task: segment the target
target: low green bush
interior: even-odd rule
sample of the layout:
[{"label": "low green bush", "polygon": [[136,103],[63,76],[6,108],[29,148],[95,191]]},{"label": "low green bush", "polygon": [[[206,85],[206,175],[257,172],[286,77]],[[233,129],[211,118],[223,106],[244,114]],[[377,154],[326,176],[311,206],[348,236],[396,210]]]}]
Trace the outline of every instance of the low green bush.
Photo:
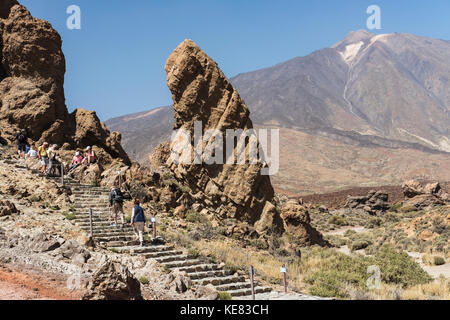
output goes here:
[{"label": "low green bush", "polygon": [[341,216],[333,215],[335,216],[331,216],[328,221],[329,224],[333,224],[335,225],[342,226],[347,225],[347,222],[345,218]]},{"label": "low green bush", "polygon": [[445,259],[443,257],[439,256],[435,256],[433,259],[433,261],[434,265],[438,266],[440,265],[444,265],[445,263]]},{"label": "low green bush", "polygon": [[220,292],[218,293],[219,295],[219,300],[232,300],[232,297],[230,293],[226,292]]},{"label": "low green bush", "polygon": [[149,280],[145,277],[144,276],[139,278],[140,283],[144,284],[145,285],[149,283]]}]

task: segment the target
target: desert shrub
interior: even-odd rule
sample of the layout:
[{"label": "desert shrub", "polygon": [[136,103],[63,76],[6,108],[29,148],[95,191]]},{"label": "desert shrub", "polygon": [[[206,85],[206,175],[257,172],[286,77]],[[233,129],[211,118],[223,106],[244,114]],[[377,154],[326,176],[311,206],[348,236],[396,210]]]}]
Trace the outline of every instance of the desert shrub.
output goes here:
[{"label": "desert shrub", "polygon": [[204,221],[205,220],[203,216],[199,213],[193,210],[189,210],[186,216],[186,221],[193,223],[199,223]]},{"label": "desert shrub", "polygon": [[145,277],[144,276],[139,278],[140,283],[144,284],[145,285],[149,283],[149,280]]},{"label": "desert shrub", "polygon": [[346,237],[350,237],[358,233],[354,230],[350,230],[352,229],[348,230],[344,233],[345,238]]},{"label": "desert shrub", "polygon": [[341,216],[333,215],[335,216],[331,216],[328,221],[329,224],[332,224],[340,226],[347,225],[347,222],[345,218]]},{"label": "desert shrub", "polygon": [[395,223],[399,222],[401,220],[399,216],[396,214],[389,212],[383,216],[383,217],[386,222]]},{"label": "desert shrub", "polygon": [[232,297],[230,293],[226,292],[220,292],[218,293],[219,295],[219,300],[232,300]]},{"label": "desert shrub", "polygon": [[[370,275],[367,272],[368,267],[374,265],[379,267],[381,272],[381,281],[386,284],[391,284],[406,287],[429,283],[432,279],[415,261],[404,252],[399,252],[389,246],[383,246],[373,257],[358,255],[352,255],[348,256],[332,249],[314,249],[305,257],[301,260],[302,270],[305,274],[305,280],[310,286],[309,290],[311,294],[324,297],[349,298],[348,288],[351,287],[357,290],[368,291],[366,281]],[[307,268],[309,261],[315,261],[314,268]]]},{"label": "desert shrub", "polygon": [[371,243],[370,241],[364,239],[360,239],[352,242],[350,247],[351,251],[354,251],[364,249],[368,247]]},{"label": "desert shrub", "polygon": [[71,221],[75,219],[76,219],[76,215],[72,213],[64,212],[63,215],[67,220]]},{"label": "desert shrub", "polygon": [[309,290],[312,295],[324,297],[333,297],[346,298],[347,295],[344,289],[349,284],[353,286],[363,288],[367,280],[367,268],[371,265],[369,260],[360,255],[354,256],[350,256],[331,250],[327,252],[322,252],[321,263],[320,261],[319,270],[312,273],[305,277],[305,281],[311,285]]},{"label": "desert shrub", "polygon": [[39,196],[35,195],[32,196],[28,199],[32,202],[37,202],[41,201],[41,198]]},{"label": "desert shrub", "polygon": [[372,217],[367,221],[366,226],[366,228],[372,229],[378,227],[380,227],[382,224],[382,219],[378,217]]},{"label": "desert shrub", "polygon": [[388,210],[390,212],[399,212],[402,207],[402,203],[395,203],[397,204],[393,204]]},{"label": "desert shrub", "polygon": [[402,251],[400,252],[391,246],[385,245],[375,254],[375,265],[380,266],[382,280],[387,283],[400,285],[405,288],[411,286],[428,283],[432,280],[431,276],[424,271],[417,262],[414,261],[407,253]]},{"label": "desert shrub", "polygon": [[440,265],[444,265],[445,263],[445,259],[443,257],[439,256],[435,256],[433,259],[433,261],[434,265],[438,266]]},{"label": "desert shrub", "polygon": [[255,239],[250,241],[250,245],[260,250],[267,250],[269,247],[266,241],[265,241],[261,239]]},{"label": "desert shrub", "polygon": [[200,251],[196,248],[193,247],[188,250],[187,256],[190,258],[198,258],[200,255]]},{"label": "desert shrub", "polygon": [[224,269],[233,273],[236,273],[237,272],[239,268],[235,265],[231,263],[227,262],[224,267]]}]

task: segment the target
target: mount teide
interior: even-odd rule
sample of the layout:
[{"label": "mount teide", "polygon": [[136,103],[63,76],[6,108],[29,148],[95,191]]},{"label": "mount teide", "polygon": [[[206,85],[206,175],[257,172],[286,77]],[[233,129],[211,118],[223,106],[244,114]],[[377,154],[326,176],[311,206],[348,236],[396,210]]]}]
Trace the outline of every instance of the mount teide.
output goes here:
[{"label": "mount teide", "polygon": [[[305,57],[299,57],[266,69],[238,75],[231,80],[249,107],[252,119],[257,127],[280,127],[280,173],[272,179],[279,189],[300,193],[327,191],[349,186],[362,185],[396,184],[407,178],[424,178],[450,180],[450,64],[450,42],[406,34],[394,34],[376,35],[360,30],[350,34],[332,47],[317,51]],[[123,144],[130,155],[143,163],[148,162],[148,155],[158,143],[168,140],[172,129],[173,117],[172,107],[163,107],[152,111],[115,118],[107,121],[108,128],[122,132]]]}]

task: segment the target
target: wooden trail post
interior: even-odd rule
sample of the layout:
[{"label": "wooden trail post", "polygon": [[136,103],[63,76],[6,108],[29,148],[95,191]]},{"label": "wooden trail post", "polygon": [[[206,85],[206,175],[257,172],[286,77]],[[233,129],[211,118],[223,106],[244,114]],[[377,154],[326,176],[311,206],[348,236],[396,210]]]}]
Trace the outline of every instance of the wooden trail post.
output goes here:
[{"label": "wooden trail post", "polygon": [[252,300],[255,300],[255,295],[254,280],[255,270],[253,266],[250,266],[250,276],[251,286]]},{"label": "wooden trail post", "polygon": [[287,274],[286,276],[287,272],[286,267],[284,264],[280,269],[280,271],[283,275],[283,282],[284,288],[284,292],[287,293]]},{"label": "wooden trail post", "polygon": [[155,239],[157,235],[156,230],[156,218],[154,217],[151,218],[153,233],[153,238]]},{"label": "wooden trail post", "polygon": [[61,183],[64,188],[64,182],[65,184],[64,179],[64,165],[61,163],[60,169],[61,173]]},{"label": "wooden trail post", "polygon": [[93,238],[93,219],[92,221],[93,217],[93,212],[91,207],[89,210],[89,215],[90,231],[90,240],[94,239]]}]

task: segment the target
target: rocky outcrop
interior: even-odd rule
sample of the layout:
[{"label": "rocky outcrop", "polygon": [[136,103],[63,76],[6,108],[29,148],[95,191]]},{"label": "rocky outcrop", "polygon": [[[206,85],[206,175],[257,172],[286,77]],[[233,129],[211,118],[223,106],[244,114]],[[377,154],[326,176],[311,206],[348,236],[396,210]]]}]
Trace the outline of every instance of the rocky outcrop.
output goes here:
[{"label": "rocky outcrop", "polygon": [[373,215],[384,212],[390,208],[388,200],[388,194],[384,192],[380,191],[370,191],[366,196],[362,196],[356,197],[349,196],[345,205],[346,208],[353,209],[361,209],[369,214]]},{"label": "rocky outcrop", "polygon": [[149,157],[150,168],[153,170],[157,170],[162,167],[164,167],[166,163],[169,158],[171,150],[170,143],[171,142],[166,142],[157,146],[152,152]]},{"label": "rocky outcrop", "polygon": [[87,286],[87,291],[82,299],[85,300],[142,300],[141,288],[140,283],[128,269],[128,268],[118,263],[107,261],[95,272],[92,279]]},{"label": "rocky outcrop", "polygon": [[311,219],[307,208],[299,204],[295,201],[289,201],[283,205],[281,217],[283,221],[285,231],[289,237],[290,241],[290,245],[301,247],[313,245],[329,246],[329,244],[323,237],[321,233],[311,226]]},{"label": "rocky outcrop", "polygon": [[[182,129],[194,136],[194,121],[201,121],[203,133],[210,129],[214,129],[223,134],[228,129],[240,129],[247,130],[253,128],[248,109],[244,102],[215,62],[207,55],[191,40],[186,40],[175,49],[169,58],[166,65],[167,81],[168,86],[172,93],[175,115],[175,122],[174,129]],[[205,207],[212,208],[219,219],[232,218],[246,221],[252,224],[259,220],[267,202],[272,200],[274,193],[269,177],[261,175],[262,163],[237,165],[227,164],[189,164],[177,163],[169,157],[167,164],[174,174],[177,180],[190,187],[196,201],[204,203]],[[209,150],[214,142],[213,138],[203,142],[203,150]],[[178,142],[174,140],[171,147],[174,152],[174,145]],[[193,150],[193,146],[189,144],[185,147]],[[248,152],[249,144],[244,147]]]},{"label": "rocky outcrop", "polygon": [[20,213],[19,211],[13,203],[9,201],[0,201],[0,217],[7,216]]},{"label": "rocky outcrop", "polygon": [[418,181],[414,180],[409,180],[402,184],[403,193],[407,199],[403,203],[403,207],[414,207],[418,209],[423,209],[428,207],[441,206],[450,203],[450,195],[443,190],[438,182],[429,183],[424,185]]},{"label": "rocky outcrop", "polygon": [[72,149],[95,145],[104,150],[110,160],[115,158],[129,164],[130,160],[121,146],[121,136],[117,133],[110,133],[104,124],[100,122],[95,113],[80,109],[71,114],[66,109],[64,91],[65,59],[62,49],[62,41],[60,36],[47,21],[32,17],[29,11],[15,1],[7,0],[2,0],[0,8],[0,123],[4,132],[4,137],[12,141],[17,129],[27,129],[28,134],[32,141],[55,143],[62,145],[66,142]]}]

